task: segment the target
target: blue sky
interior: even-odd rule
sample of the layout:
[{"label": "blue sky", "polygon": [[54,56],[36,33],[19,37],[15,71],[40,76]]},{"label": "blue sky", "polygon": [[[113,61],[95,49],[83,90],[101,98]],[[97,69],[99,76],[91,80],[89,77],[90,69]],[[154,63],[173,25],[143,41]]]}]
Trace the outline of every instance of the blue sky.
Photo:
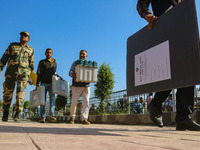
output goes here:
[{"label": "blue sky", "polygon": [[[97,61],[99,66],[104,62],[109,63],[115,76],[115,84],[114,91],[122,90],[126,89],[126,44],[127,38],[142,28],[147,25],[146,21],[139,16],[136,10],[136,6],[137,0],[59,0],[58,1],[52,0],[33,0],[35,1],[15,0],[0,0],[0,7],[1,20],[0,27],[0,58],[8,46],[11,42],[19,42],[19,33],[22,31],[26,31],[30,33],[31,40],[28,44],[35,50],[35,71],[36,71],[39,61],[45,58],[44,52],[46,48],[52,48],[54,53],[53,58],[55,58],[58,66],[57,73],[63,77],[63,78],[71,83],[71,79],[68,75],[68,72],[73,61],[77,60],[79,56],[79,51],[85,48],[88,52],[88,60],[92,60]],[[3,99],[3,87],[5,68],[0,79],[0,99]],[[200,24],[200,1],[196,1],[198,20],[198,24]],[[30,91],[34,89],[34,86],[28,85],[26,92],[25,100],[28,100]],[[91,93],[94,89],[92,83]],[[15,98],[13,98],[13,102],[15,102]]]}]

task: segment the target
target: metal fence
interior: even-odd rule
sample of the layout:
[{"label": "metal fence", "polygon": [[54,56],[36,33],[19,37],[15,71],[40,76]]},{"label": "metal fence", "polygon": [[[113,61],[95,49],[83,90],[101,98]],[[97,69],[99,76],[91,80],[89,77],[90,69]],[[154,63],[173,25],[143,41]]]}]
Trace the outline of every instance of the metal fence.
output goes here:
[{"label": "metal fence", "polygon": [[[121,113],[119,112],[126,114],[136,113],[134,109],[133,111],[133,107],[132,104],[134,104],[136,99],[138,99],[138,100],[142,97],[144,101],[144,104],[143,113],[148,113],[146,100],[149,93],[127,97],[127,103],[129,103],[124,106],[127,107],[123,109],[126,111],[120,110],[121,109],[119,104],[120,100],[124,98],[124,95],[127,95],[127,91],[125,90],[120,90],[122,91],[117,91],[111,94],[110,98],[105,100],[105,105],[109,103],[111,108],[111,112],[117,113],[115,112]],[[194,96],[194,104],[195,104],[194,108],[197,110],[199,110],[200,108],[200,87],[198,84],[196,87],[195,85]],[[175,89],[171,91],[172,97],[172,102],[171,109],[169,109],[165,106],[163,106],[163,111],[176,111],[176,89]],[[100,101],[97,97],[91,96],[90,101],[90,109],[92,106],[92,104],[98,107],[95,109],[99,109],[98,108]],[[153,97],[154,95],[156,93],[153,93]]]},{"label": "metal fence", "polygon": [[[126,100],[123,107],[121,106],[120,105],[120,100],[123,100],[125,95],[127,95],[127,91],[125,90],[120,90],[122,91],[117,91],[112,93],[109,98],[104,101],[105,106],[106,110],[106,113],[111,114],[129,114],[138,113],[134,109],[134,104],[136,99],[140,100],[141,96],[144,102],[143,105],[143,111],[139,113],[147,113],[148,113],[146,100],[149,93],[142,94],[128,97],[125,98]],[[96,106],[93,109],[93,113],[90,112],[90,114],[98,114],[98,112],[100,101],[98,98],[93,95],[91,95],[89,106],[89,108],[92,108],[92,106]],[[198,84],[196,87],[195,85],[194,96],[194,104],[195,104],[194,108],[199,111],[200,107],[200,87]],[[169,107],[163,106],[163,111],[172,111],[176,112],[176,89],[175,89],[171,91],[172,97],[172,105]],[[57,112],[57,115],[63,114],[65,111],[65,114],[69,114],[70,104],[71,103],[67,104],[66,103],[65,109]],[[82,105],[82,97],[80,97],[78,101],[77,108],[77,112],[76,110],[77,115],[79,115],[81,111]],[[153,93],[153,98],[155,94],[156,93]],[[108,107],[108,103],[109,105],[109,110]]]},{"label": "metal fence", "polygon": [[[144,94],[138,95],[127,97],[127,91],[125,90],[120,90],[122,91],[117,91],[112,93],[109,99],[106,99],[104,103],[105,103],[105,107],[107,108],[107,105],[110,105],[110,113],[120,113],[127,114],[136,113],[134,109],[133,108],[132,104],[134,104],[136,99],[140,100],[141,97],[144,101],[144,105],[143,103],[144,108],[143,109],[143,113],[147,113],[147,105],[145,101],[147,97],[150,94]],[[98,110],[98,108],[100,101],[97,97],[91,97],[90,100],[90,107],[92,107],[92,104],[96,105]]]}]

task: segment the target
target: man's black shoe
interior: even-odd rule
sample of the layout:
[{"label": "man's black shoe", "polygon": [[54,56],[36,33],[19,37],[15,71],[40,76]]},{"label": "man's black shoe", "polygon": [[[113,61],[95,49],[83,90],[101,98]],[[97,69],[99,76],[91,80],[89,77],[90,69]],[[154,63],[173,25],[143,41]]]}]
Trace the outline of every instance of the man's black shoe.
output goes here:
[{"label": "man's black shoe", "polygon": [[162,111],[157,107],[155,106],[150,102],[148,106],[148,110],[150,114],[150,119],[159,127],[163,127],[162,115]]},{"label": "man's black shoe", "polygon": [[8,120],[9,110],[4,110],[3,114],[2,121],[7,122]]},{"label": "man's black shoe", "polygon": [[177,122],[176,126],[176,130],[185,131],[185,130],[196,131],[200,131],[200,125],[193,120],[192,120],[190,116],[189,116],[183,121]]}]

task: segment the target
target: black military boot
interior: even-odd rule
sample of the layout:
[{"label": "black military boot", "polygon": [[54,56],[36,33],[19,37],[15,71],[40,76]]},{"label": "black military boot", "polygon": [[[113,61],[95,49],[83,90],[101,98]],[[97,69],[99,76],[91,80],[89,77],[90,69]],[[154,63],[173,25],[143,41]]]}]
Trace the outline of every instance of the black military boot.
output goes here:
[{"label": "black military boot", "polygon": [[7,122],[8,120],[9,110],[4,110],[3,114],[2,121]]},{"label": "black military boot", "polygon": [[20,122],[20,112],[16,112],[14,118],[15,123],[16,122]]}]

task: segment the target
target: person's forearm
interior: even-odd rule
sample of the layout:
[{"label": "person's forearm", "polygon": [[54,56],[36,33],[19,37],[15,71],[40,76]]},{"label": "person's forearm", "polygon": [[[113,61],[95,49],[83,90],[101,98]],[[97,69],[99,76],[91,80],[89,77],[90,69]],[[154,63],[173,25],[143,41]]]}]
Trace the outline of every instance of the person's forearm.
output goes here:
[{"label": "person's forearm", "polygon": [[73,77],[73,75],[75,72],[75,63],[73,63],[70,69],[69,74],[70,77]]},{"label": "person's forearm", "polygon": [[29,60],[29,66],[31,69],[31,71],[34,71],[34,56],[33,53]]},{"label": "person's forearm", "polygon": [[37,73],[37,80],[36,85],[39,86],[39,82],[41,81],[41,74],[42,70],[41,66],[41,62],[40,61],[38,66]]},{"label": "person's forearm", "polygon": [[140,16],[145,19],[145,15],[147,14],[151,14],[151,12],[148,8],[150,3],[149,0],[138,0],[137,6],[137,10]]},{"label": "person's forearm", "polygon": [[10,45],[6,50],[1,59],[0,60],[0,67],[1,71],[2,71],[8,60],[10,56]]}]

